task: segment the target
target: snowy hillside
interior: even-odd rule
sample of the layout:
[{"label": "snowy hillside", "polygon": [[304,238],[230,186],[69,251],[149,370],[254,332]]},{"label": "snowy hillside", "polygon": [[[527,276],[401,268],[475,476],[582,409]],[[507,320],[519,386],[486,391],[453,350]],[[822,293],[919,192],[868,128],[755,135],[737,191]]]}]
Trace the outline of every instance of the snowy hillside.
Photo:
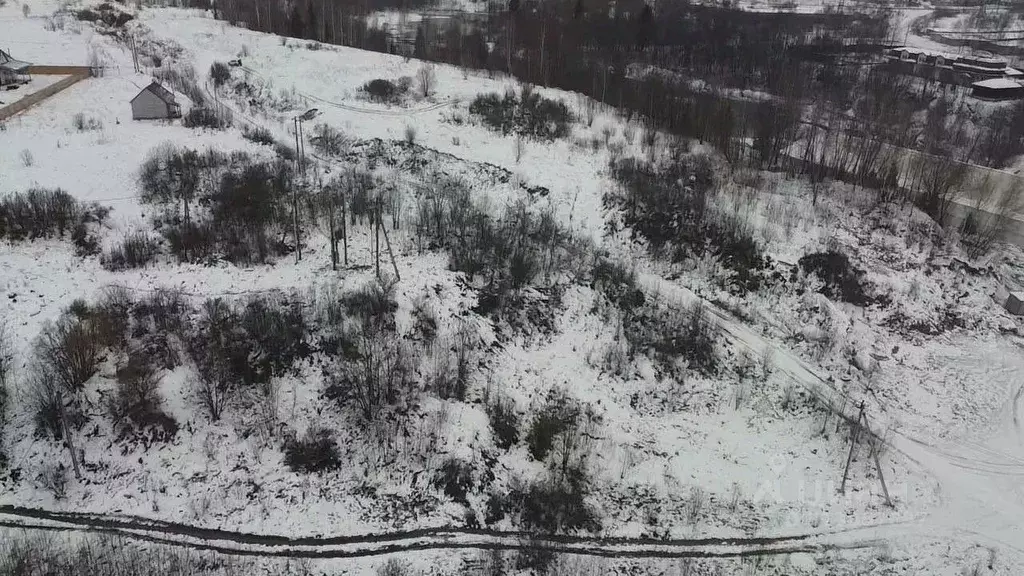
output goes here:
[{"label": "snowy hillside", "polygon": [[[713,147],[646,127],[578,94],[520,84],[505,76],[246,30],[192,9],[94,5],[88,9],[132,16],[115,25],[80,16],[82,7],[34,1],[0,6],[0,48],[35,64],[104,66],[99,73],[0,123],[0,370],[10,351],[0,446],[0,547],[13,559],[30,547],[91,548],[99,558],[121,545],[165,566],[207,566],[187,573],[312,573],[1019,574],[1024,567],[1024,456],[1017,414],[1022,401],[1021,321],[1001,304],[1023,281],[1020,249],[1001,246],[985,259],[968,257],[952,237],[911,204],[881,203],[869,189],[731,166]],[[155,78],[173,91],[184,118],[133,121],[130,101]],[[689,253],[663,238],[685,226],[733,248]],[[674,211],[708,180],[697,218],[661,221]],[[59,537],[44,546],[32,537],[46,530],[107,532],[107,536]],[[0,575],[23,573],[0,560]]]}]

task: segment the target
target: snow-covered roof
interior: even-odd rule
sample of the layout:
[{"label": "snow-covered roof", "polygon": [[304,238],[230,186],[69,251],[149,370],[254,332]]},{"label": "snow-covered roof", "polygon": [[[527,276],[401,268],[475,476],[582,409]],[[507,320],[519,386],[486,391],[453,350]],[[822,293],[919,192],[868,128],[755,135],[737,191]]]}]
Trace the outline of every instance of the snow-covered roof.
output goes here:
[{"label": "snow-covered roof", "polygon": [[972,87],[979,87],[991,89],[1018,89],[1024,87],[1020,82],[1007,78],[993,78],[972,83]]},{"label": "snow-covered roof", "polygon": [[1014,68],[1008,67],[1004,69],[1004,74],[1008,77],[1017,77],[1024,76],[1024,72]]},{"label": "snow-covered roof", "polygon": [[1,68],[17,72],[22,72],[30,66],[30,63],[13,59],[10,55],[2,50],[0,50],[0,68]]},{"label": "snow-covered roof", "polygon": [[138,93],[130,102],[134,102],[143,92],[150,92],[154,94],[163,101],[168,104],[175,104],[176,102],[173,93],[168,90],[156,81],[154,81]]},{"label": "snow-covered roof", "polygon": [[906,52],[909,54],[923,54],[926,56],[937,57],[941,57],[947,60],[956,60],[962,57],[956,54],[925,49],[907,46],[895,48],[891,49],[895,52]]}]

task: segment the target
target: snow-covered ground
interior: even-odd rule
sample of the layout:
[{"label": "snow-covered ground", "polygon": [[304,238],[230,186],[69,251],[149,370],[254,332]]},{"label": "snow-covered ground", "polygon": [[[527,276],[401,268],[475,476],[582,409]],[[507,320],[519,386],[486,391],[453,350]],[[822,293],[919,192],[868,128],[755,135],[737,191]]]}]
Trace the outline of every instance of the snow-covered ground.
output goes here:
[{"label": "snow-covered ground", "polygon": [[[599,110],[591,126],[578,122],[571,137],[550,143],[527,141],[517,161],[514,141],[468,120],[467,102],[480,93],[518,87],[507,79],[436,65],[434,93],[396,108],[367,102],[358,91],[369,79],[415,77],[423,65],[415,60],[287,39],[236,28],[192,10],[143,9],[138,35],[178,45],[202,78],[213,62],[242,57],[232,81],[257,87],[263,107],[222,91],[240,126],[255,122],[287,141],[291,118],[307,108],[355,139],[402,140],[410,126],[440,169],[464,175],[496,207],[519,199],[538,209],[551,206],[565,227],[636,261],[641,275],[669,301],[704,297],[742,313],[744,322],[722,313],[727,364],[735,367],[744,351],[770,349],[764,379],[742,391],[736,378],[690,375],[685,382],[659,378],[647,360],[619,376],[603,368],[601,359],[615,346],[616,326],[594,311],[594,291],[583,285],[566,289],[550,336],[501,341],[474,378],[466,403],[423,395],[410,409],[414,418],[373,432],[397,437],[394,461],[369,452],[365,429],[349,415],[323,406],[321,368],[310,363],[276,382],[279,423],[299,432],[318,424],[335,431],[345,464],[339,472],[301,476],[286,468],[278,441],[253,433],[241,409],[212,424],[196,409],[188,370],[180,367],[162,376],[161,394],[181,429],[171,443],[146,447],[116,444],[101,405],[113,382],[114,362],[106,361],[85,392],[97,430],[78,439],[86,456],[88,482],[72,483],[60,501],[38,479],[47,466],[64,459],[64,447],[35,437],[30,414],[16,408],[4,434],[8,455],[22,480],[0,480],[0,503],[97,512],[121,512],[247,532],[289,535],[350,534],[464,523],[465,510],[433,487],[429,475],[445,457],[457,455],[489,469],[498,488],[544,473],[522,445],[497,452],[481,400],[487,391],[502,391],[526,414],[533,413],[551,389],[562,389],[594,409],[597,423],[591,433],[592,504],[600,513],[604,535],[698,537],[837,532],[836,549],[764,560],[764,574],[895,573],[961,574],[997,549],[992,574],[1020,574],[1024,561],[1020,518],[1024,469],[1019,425],[1020,321],[1004,313],[997,298],[1006,274],[976,276],[938,264],[932,240],[907,247],[905,229],[919,224],[920,213],[879,214],[856,192],[837,186],[812,208],[808,184],[768,174],[748,205],[748,214],[768,252],[777,260],[793,264],[804,254],[837,244],[852,252],[872,283],[889,290],[897,304],[884,310],[827,302],[786,286],[738,299],[719,289],[713,262],[697,269],[656,265],[630,243],[604,235],[609,141],[625,156],[641,152],[622,120]],[[137,169],[151,149],[162,143],[268,154],[234,128],[223,132],[186,129],[178,122],[132,121],[128,102],[150,79],[125,67],[76,85],[12,120],[0,135],[0,196],[34,186],[61,187],[79,199],[112,207],[106,245],[133,230],[150,228],[151,208],[138,202]],[[253,267],[183,265],[164,260],[144,269],[117,273],[104,270],[96,257],[78,258],[68,242],[52,240],[0,245],[0,313],[14,331],[19,366],[27,361],[31,340],[75,298],[95,299],[111,284],[142,294],[160,288],[180,288],[197,305],[208,297],[238,298],[261,290],[296,290],[304,294],[358,286],[371,278],[371,234],[366,226],[355,226],[350,247],[352,268],[333,273],[325,237],[314,233],[301,263],[289,258]],[[475,318],[483,342],[495,342],[492,326],[469,312],[477,297],[448,267],[446,255],[416,252],[410,230],[399,229],[392,238],[397,251],[399,324],[408,325],[414,299],[429,290],[449,327],[460,317]],[[885,507],[873,459],[863,451],[853,462],[846,494],[837,493],[850,446],[811,395],[824,384],[870,404],[869,418],[892,443],[879,457],[895,508]],[[83,63],[83,59],[58,60],[65,45],[77,56],[100,44],[114,65],[130,62],[127,52],[83,23],[49,33],[41,16],[56,8],[40,1],[11,44],[16,57],[55,64]],[[950,310],[964,325],[935,336],[886,324],[895,315],[902,325],[931,321]],[[405,557],[416,566],[446,565],[477,556],[416,553]],[[808,326],[835,331],[838,340],[828,351],[800,336]],[[543,95],[562,99],[585,118],[584,101],[569,93],[541,89]],[[887,542],[881,549],[843,551],[853,539]],[[72,124],[77,112],[97,121],[97,129],[79,132]],[[381,561],[363,559],[347,569],[369,574]],[[511,183],[497,183],[485,174],[502,168],[514,175]],[[593,561],[578,570],[613,571],[618,563]],[[867,351],[874,369],[850,367]],[[671,569],[652,560],[644,566],[655,574]],[[1020,260],[1011,253],[1000,270],[1012,270]],[[543,198],[524,192],[533,185],[549,190]],[[20,382],[14,393],[16,407],[27,398]],[[9,4],[0,17],[24,18]],[[723,569],[740,571],[746,564],[729,560]],[[470,505],[482,512],[483,498],[473,495]]]}]

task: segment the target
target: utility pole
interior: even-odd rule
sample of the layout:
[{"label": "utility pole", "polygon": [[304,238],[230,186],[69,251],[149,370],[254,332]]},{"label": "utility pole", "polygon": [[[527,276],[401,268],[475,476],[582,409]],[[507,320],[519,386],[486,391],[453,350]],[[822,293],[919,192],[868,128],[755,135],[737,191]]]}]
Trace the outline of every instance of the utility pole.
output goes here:
[{"label": "utility pole", "polygon": [[71,427],[68,425],[66,411],[63,396],[59,399],[60,405],[60,419],[63,430],[64,439],[70,452],[72,464],[76,480],[81,480],[82,476],[78,459],[78,454],[74,445]]},{"label": "utility pole", "polygon": [[347,191],[343,191],[341,201],[341,217],[342,233],[343,251],[344,265],[348,267],[348,254],[347,231],[347,211],[346,207],[347,199]]},{"label": "utility pole", "polygon": [[887,505],[892,508],[894,506],[890,497],[884,477],[884,473],[879,460],[878,454],[879,450],[877,445],[880,439],[877,435],[872,432],[866,414],[863,414],[863,424],[865,429],[871,438],[871,457],[873,458],[879,478],[880,483]]},{"label": "utility pole", "polygon": [[[329,237],[331,253],[332,270],[336,271],[339,258],[337,246],[337,238],[335,222],[335,213],[336,209],[335,202],[335,193],[333,187],[330,187],[327,194]],[[324,200],[324,191],[322,179],[318,171],[318,187],[319,189],[318,196],[321,202]]]},{"label": "utility pole", "polygon": [[[299,233],[297,184],[293,184],[292,189],[293,217],[294,236],[296,247],[296,265],[301,261],[301,247]],[[300,123],[298,117],[294,118],[295,129],[296,151],[296,176],[298,178],[300,157],[299,152],[299,139],[300,141],[299,130]]]},{"label": "utility pole", "polygon": [[381,213],[380,203],[378,201],[378,222],[379,228],[383,230],[386,246],[392,263],[396,281],[401,279],[400,277],[396,261],[385,226],[380,225]]},{"label": "utility pole", "polygon": [[840,492],[845,493],[845,487],[848,477],[849,470],[856,447],[863,418],[865,408],[863,400],[860,405],[858,417],[854,424],[851,445],[841,485]]},{"label": "utility pole", "polygon": [[380,205],[379,198],[376,203],[378,208],[372,212],[372,218],[374,222],[375,248],[374,247],[375,263],[375,270],[377,279],[381,280],[380,263],[380,218],[379,220]]}]

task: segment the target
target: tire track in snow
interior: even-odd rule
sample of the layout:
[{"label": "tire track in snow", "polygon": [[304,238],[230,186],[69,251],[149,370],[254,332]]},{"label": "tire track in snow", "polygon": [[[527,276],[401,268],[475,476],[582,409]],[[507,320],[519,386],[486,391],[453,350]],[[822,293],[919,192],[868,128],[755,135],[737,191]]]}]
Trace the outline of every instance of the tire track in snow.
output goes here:
[{"label": "tire track in snow", "polygon": [[300,558],[339,558],[373,556],[420,550],[534,550],[612,558],[638,558],[731,557],[818,552],[833,549],[855,549],[882,546],[890,536],[906,533],[913,523],[905,522],[869,525],[827,532],[763,537],[713,537],[665,540],[621,537],[594,537],[563,535],[537,535],[526,532],[447,527],[347,536],[290,538],[278,535],[263,535],[207,528],[134,516],[54,511],[16,506],[0,506],[0,527],[40,531],[102,533],[146,542],[235,555]]}]

